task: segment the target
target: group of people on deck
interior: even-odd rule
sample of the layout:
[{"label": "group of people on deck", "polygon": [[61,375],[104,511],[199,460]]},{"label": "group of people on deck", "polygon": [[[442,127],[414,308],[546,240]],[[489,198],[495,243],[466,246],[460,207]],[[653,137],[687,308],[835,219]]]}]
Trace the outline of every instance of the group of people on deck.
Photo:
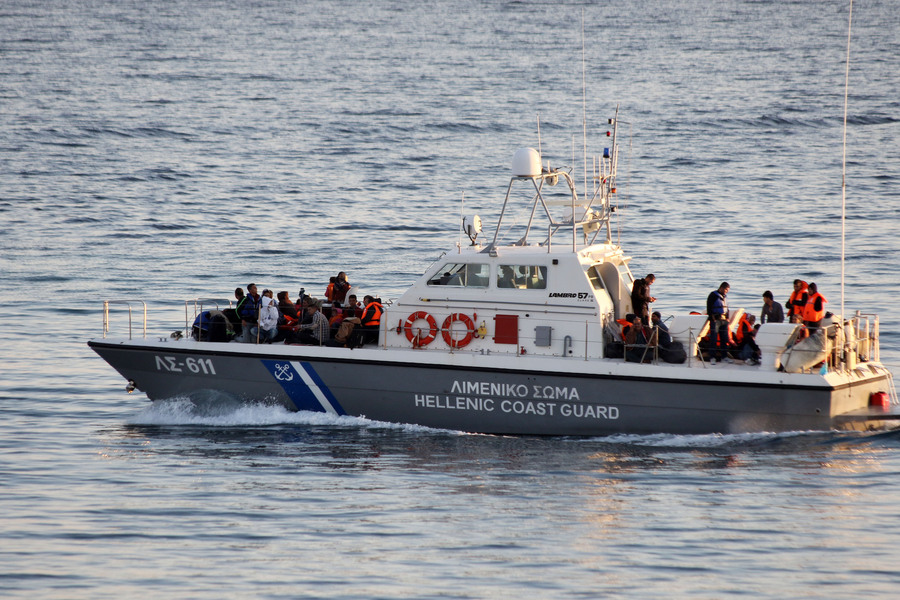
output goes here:
[{"label": "group of people on deck", "polygon": [[[815,285],[796,278],[793,283],[793,292],[785,304],[788,313],[779,302],[775,301],[773,293],[767,289],[762,295],[764,303],[760,313],[759,324],[753,314],[742,313],[735,332],[731,332],[729,325],[730,312],[728,308],[727,297],[730,287],[729,282],[722,282],[719,287],[708,295],[706,309],[710,327],[708,336],[701,341],[701,346],[709,353],[711,365],[719,361],[732,362],[736,359],[752,364],[760,364],[760,350],[755,341],[755,335],[761,324],[788,322],[806,325],[802,335],[806,336],[820,327],[826,314],[824,305],[828,302]],[[650,294],[650,287],[656,279],[655,275],[650,274],[634,282],[631,297],[634,314],[624,333],[627,360],[644,363],[652,357],[647,354],[646,348],[658,348],[662,352],[674,346],[659,312],[650,313],[649,305],[657,299]]]},{"label": "group of people on deck", "polygon": [[755,324],[755,316],[751,314],[742,314],[736,332],[732,335],[729,329],[729,312],[726,299],[730,288],[729,282],[722,282],[717,290],[710,293],[707,299],[707,313],[710,323],[710,331],[708,343],[711,364],[716,364],[716,361],[733,362],[733,356],[750,364],[759,364],[760,352],[754,340],[756,332],[762,323],[782,323],[786,319],[792,323],[799,323],[806,326],[801,335],[806,336],[820,328],[826,315],[825,306],[827,299],[819,292],[816,284],[795,279],[793,283],[793,291],[786,303],[787,315],[781,304],[774,300],[774,295],[767,289],[763,294],[764,305],[761,310],[759,324]]},{"label": "group of people on deck", "polygon": [[[248,284],[245,291],[240,287],[235,289],[236,308],[219,311],[203,311],[210,320],[217,317],[212,312],[222,312],[232,332],[231,341],[250,343],[277,343],[357,347],[377,340],[383,307],[380,299],[367,294],[360,303],[343,271],[331,279],[325,291],[325,301],[311,297],[301,288],[296,303],[291,300],[287,291],[278,292],[277,296],[268,288],[259,293],[255,283]],[[225,341],[208,335],[204,338],[203,313],[195,320],[195,334],[198,339]]]},{"label": "group of people on deck", "polygon": [[650,287],[656,280],[655,274],[649,274],[645,277],[638,279],[634,282],[631,295],[633,313],[622,323],[625,346],[624,355],[629,362],[648,362],[654,358],[654,350],[665,362],[680,363],[686,361],[686,354],[682,344],[672,340],[667,327],[658,311],[650,312],[650,303],[655,302],[657,298],[650,294]]}]

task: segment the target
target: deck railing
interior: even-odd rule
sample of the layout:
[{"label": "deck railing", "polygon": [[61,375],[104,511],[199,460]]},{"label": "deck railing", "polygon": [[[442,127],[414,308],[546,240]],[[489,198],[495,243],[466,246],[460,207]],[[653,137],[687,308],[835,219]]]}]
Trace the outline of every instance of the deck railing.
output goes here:
[{"label": "deck railing", "polygon": [[128,317],[128,338],[133,339],[133,315],[132,304],[140,303],[142,307],[142,337],[146,337],[147,333],[147,306],[144,301],[134,300],[105,300],[103,303],[103,323],[102,325],[103,337],[106,338],[110,324],[110,305],[123,305],[127,307]]}]

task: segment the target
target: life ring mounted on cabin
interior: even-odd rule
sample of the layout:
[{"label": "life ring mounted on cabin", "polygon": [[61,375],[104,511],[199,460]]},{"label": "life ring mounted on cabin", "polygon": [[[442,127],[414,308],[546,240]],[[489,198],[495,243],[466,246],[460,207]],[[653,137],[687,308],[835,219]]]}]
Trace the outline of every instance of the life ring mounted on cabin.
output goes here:
[{"label": "life ring mounted on cabin", "polygon": [[[473,320],[467,315],[463,313],[451,313],[444,321],[441,328],[442,336],[447,345],[451,348],[461,348],[467,346],[472,340],[476,332]],[[464,336],[458,340],[453,337],[452,324],[458,321],[462,322],[466,327]]]},{"label": "life ring mounted on cabin", "polygon": [[[425,311],[418,311],[409,315],[403,326],[403,329],[407,338],[413,345],[413,347],[421,347],[426,346],[436,339],[438,330],[437,324],[435,318]],[[422,337],[423,328],[418,328],[413,333],[413,324],[420,320],[425,320],[428,325],[429,331],[427,336]]]}]

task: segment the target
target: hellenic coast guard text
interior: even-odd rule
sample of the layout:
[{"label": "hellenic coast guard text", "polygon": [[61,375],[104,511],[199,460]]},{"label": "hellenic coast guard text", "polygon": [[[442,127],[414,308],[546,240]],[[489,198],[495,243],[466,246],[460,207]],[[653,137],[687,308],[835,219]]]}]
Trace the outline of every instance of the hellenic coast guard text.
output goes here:
[{"label": "hellenic coast guard text", "polygon": [[619,408],[580,403],[580,398],[577,388],[546,385],[499,383],[455,380],[451,388],[451,393],[460,395],[447,395],[415,394],[415,406],[425,408],[492,412],[498,410],[506,413],[542,416],[553,416],[608,419],[619,419]]}]

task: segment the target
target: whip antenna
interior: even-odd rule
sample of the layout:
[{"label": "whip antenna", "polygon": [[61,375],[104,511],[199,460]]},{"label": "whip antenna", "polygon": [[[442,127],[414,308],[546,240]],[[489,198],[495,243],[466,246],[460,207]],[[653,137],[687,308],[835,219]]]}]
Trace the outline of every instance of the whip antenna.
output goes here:
[{"label": "whip antenna", "polygon": [[848,98],[849,82],[850,58],[852,23],[852,14],[853,0],[850,0],[849,7],[846,66],[845,75],[845,83],[842,150],[842,181],[841,216],[841,319],[845,319],[844,308],[845,260],[845,232],[846,228],[845,224],[846,202],[846,149],[847,127]]},{"label": "whip antenna", "polygon": [[[586,99],[585,52],[585,23],[584,8],[582,8],[582,91],[583,116],[583,159],[584,181],[584,199],[588,198],[587,176],[588,178],[587,168],[586,145]],[[573,223],[574,221],[574,208],[573,210]]]}]

